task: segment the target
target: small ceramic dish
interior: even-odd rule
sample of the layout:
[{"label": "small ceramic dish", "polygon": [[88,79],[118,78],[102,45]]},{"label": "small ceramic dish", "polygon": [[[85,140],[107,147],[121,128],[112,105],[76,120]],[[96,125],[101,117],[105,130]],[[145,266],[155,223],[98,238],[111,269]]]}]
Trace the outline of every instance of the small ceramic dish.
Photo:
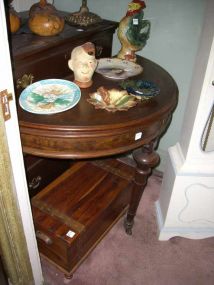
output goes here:
[{"label": "small ceramic dish", "polygon": [[96,109],[104,109],[111,112],[120,111],[125,111],[134,106],[137,104],[137,100],[136,100],[135,96],[128,94],[126,90],[111,89],[109,90],[103,87],[101,87],[97,89],[97,91],[89,95],[91,99],[87,99],[88,102],[94,105]]},{"label": "small ceramic dish", "polygon": [[96,70],[97,73],[99,73],[105,77],[109,79],[116,80],[123,80],[136,75],[140,74],[143,70],[142,66],[133,62],[116,58],[102,58],[98,60],[98,64]]},{"label": "small ceramic dish", "polygon": [[127,80],[120,83],[120,86],[124,89],[130,94],[135,95],[138,99],[145,100],[151,99],[152,97],[157,96],[160,92],[160,90],[158,86],[154,83],[150,81],[140,80]]}]

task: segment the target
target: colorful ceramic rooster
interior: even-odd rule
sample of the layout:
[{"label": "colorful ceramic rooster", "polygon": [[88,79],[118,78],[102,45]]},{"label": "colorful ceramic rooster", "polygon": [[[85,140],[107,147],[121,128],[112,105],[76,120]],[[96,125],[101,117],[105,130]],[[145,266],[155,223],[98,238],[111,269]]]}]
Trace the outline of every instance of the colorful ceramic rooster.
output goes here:
[{"label": "colorful ceramic rooster", "polygon": [[135,62],[136,58],[135,52],[141,50],[145,45],[149,37],[150,31],[150,27],[151,25],[149,20],[143,20],[144,14],[143,10],[146,6],[144,1],[138,0],[133,0],[128,6],[128,10],[126,16],[122,18],[119,24],[118,33],[118,37],[120,41],[121,45],[121,49],[116,57],[124,59]]}]

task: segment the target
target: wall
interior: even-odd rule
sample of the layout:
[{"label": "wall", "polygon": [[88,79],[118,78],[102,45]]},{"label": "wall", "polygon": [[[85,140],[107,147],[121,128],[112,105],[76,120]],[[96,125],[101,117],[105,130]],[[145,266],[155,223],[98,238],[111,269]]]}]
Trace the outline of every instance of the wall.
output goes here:
[{"label": "wall", "polygon": [[[171,124],[167,132],[160,142],[158,151],[162,159],[162,163],[159,167],[160,170],[163,170],[165,154],[170,146],[175,145],[180,135],[182,123],[192,75],[194,62],[199,42],[199,38],[203,19],[204,8],[206,0],[158,0],[146,0],[147,7],[145,10],[145,18],[151,21],[152,26],[150,38],[146,46],[139,54],[148,58],[159,64],[163,67],[173,76],[177,83],[179,88],[179,102]],[[125,15],[129,0],[88,0],[88,6],[90,11],[98,14],[103,18],[119,21]],[[55,0],[54,3],[57,9],[72,12],[78,11],[82,1],[80,0]],[[120,48],[120,44],[115,34],[113,45],[113,54],[116,54]],[[14,0],[14,2],[21,3],[19,7],[23,10],[25,0]],[[32,0],[29,2],[36,2],[38,1]]]},{"label": "wall", "polygon": [[[13,0],[12,5],[17,12],[23,11],[27,10],[25,11],[29,10],[32,5],[33,4],[38,2],[39,0]],[[49,3],[53,3],[53,0],[48,0]]]}]

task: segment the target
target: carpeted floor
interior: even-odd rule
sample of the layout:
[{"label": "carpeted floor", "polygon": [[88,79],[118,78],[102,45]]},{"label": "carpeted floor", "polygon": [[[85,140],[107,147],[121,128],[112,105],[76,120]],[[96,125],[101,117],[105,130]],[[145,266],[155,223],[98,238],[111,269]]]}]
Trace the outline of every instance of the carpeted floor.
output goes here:
[{"label": "carpeted floor", "polygon": [[158,237],[154,203],[158,198],[160,189],[161,179],[157,176],[152,175],[149,179],[147,186],[140,204],[136,218],[132,236],[125,235],[123,227],[123,218],[117,223],[102,241],[81,265],[74,274],[73,279],[69,280],[64,279],[64,275],[42,258],[42,266],[46,285],[59,285],[63,284],[76,285],[214,285],[214,238],[199,240],[193,240],[177,237],[173,238],[168,241],[159,241]]}]

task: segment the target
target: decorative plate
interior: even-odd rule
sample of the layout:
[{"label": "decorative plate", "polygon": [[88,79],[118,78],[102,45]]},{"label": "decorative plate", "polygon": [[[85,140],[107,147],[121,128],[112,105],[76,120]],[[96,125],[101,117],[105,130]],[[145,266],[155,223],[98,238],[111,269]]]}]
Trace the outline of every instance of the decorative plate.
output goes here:
[{"label": "decorative plate", "polygon": [[116,58],[103,58],[98,60],[98,64],[95,72],[99,73],[105,77],[110,79],[119,80],[125,79],[136,75],[140,74],[143,70],[142,66],[133,62]]},{"label": "decorative plate", "polygon": [[81,92],[78,86],[72,82],[66,80],[56,79],[46,79],[48,80],[43,80],[33,83],[23,90],[20,96],[19,101],[20,106],[25,110],[32,113],[37,114],[53,114],[65,111],[75,106],[79,101],[81,96]]},{"label": "decorative plate", "polygon": [[97,92],[95,92],[89,95],[91,99],[87,99],[88,102],[94,105],[96,109],[104,109],[111,112],[120,111],[125,111],[132,107],[136,105],[137,103],[135,96],[129,95],[126,90],[111,89],[109,90],[103,87],[97,88]]},{"label": "decorative plate", "polygon": [[121,81],[120,86],[124,89],[130,94],[135,95],[138,99],[145,100],[149,99],[159,94],[160,92],[160,90],[158,86],[154,83],[150,81],[140,80],[126,80],[122,82]]}]

